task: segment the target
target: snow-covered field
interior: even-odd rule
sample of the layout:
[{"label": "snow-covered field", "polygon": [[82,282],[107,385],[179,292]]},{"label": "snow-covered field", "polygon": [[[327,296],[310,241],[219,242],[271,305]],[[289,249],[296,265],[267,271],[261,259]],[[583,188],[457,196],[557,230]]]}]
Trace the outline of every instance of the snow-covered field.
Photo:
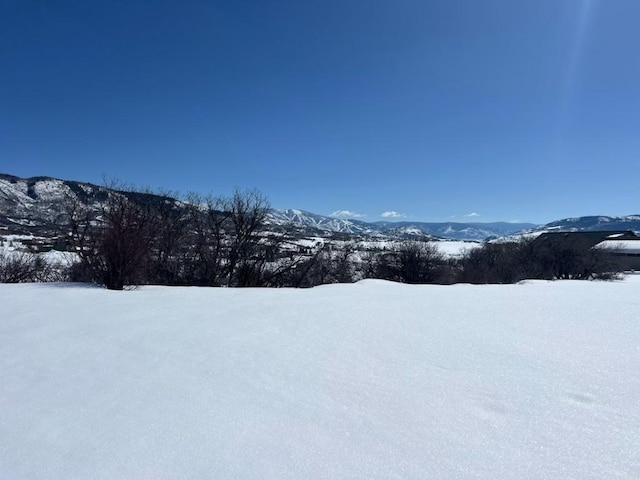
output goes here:
[{"label": "snow-covered field", "polygon": [[473,479],[640,479],[640,275],[617,282],[530,282],[508,286],[410,286],[370,280],[351,285],[329,285],[306,290],[143,287],[135,291],[115,292],[79,285],[0,285],[0,479]]},{"label": "snow-covered field", "polygon": [[441,241],[437,242],[432,242],[445,257],[460,257],[464,254],[476,248],[480,248],[483,244],[478,242],[450,241]]}]

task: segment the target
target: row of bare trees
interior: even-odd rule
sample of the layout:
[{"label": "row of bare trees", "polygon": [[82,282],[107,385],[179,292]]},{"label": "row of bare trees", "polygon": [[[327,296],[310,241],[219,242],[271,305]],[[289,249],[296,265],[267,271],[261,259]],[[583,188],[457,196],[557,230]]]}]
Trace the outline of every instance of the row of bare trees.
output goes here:
[{"label": "row of bare trees", "polygon": [[447,262],[434,245],[426,242],[403,242],[394,248],[362,253],[355,243],[323,243],[303,253],[293,252],[284,247],[284,236],[264,230],[265,220],[269,211],[268,200],[259,191],[236,191],[230,198],[206,197],[192,194],[180,202],[169,196],[159,196],[137,191],[110,188],[107,199],[92,203],[91,198],[69,197],[64,215],[58,221],[66,230],[69,244],[80,260],[72,269],[72,280],[94,282],[119,291],[127,285],[152,284],[216,286],[282,286],[305,287],[328,283],[346,283],[371,277],[409,283],[450,283],[450,270]]},{"label": "row of bare trees", "polygon": [[452,283],[452,262],[443,255],[434,244],[424,241],[404,241],[392,243],[388,247],[368,248],[355,242],[337,243],[326,243],[317,248],[313,254],[307,256],[280,278],[282,286],[307,287],[331,283],[349,283],[367,278],[373,278],[413,284],[428,283]]},{"label": "row of bare trees", "polygon": [[482,247],[469,251],[458,263],[457,281],[469,283],[514,283],[526,279],[542,279],[546,280],[569,279],[587,280],[592,279],[608,280],[617,278],[617,272],[622,270],[611,251],[603,248],[594,248],[589,242],[578,240],[567,242],[542,243],[531,239],[524,239],[519,241],[500,243],[485,243]]},{"label": "row of bare trees", "polygon": [[191,195],[184,201],[177,201],[170,197],[132,191],[119,190],[110,192],[107,201],[95,204],[75,196],[68,199],[65,213],[58,221],[67,231],[68,241],[80,260],[71,276],[76,280],[93,281],[114,290],[122,290],[124,286],[153,283],[173,285],[249,286],[258,281],[269,258],[277,248],[277,239],[263,234],[262,227],[270,205],[265,197],[257,191],[236,191],[230,198],[216,198]]},{"label": "row of bare trees", "polygon": [[72,269],[71,280],[94,282],[119,291],[127,285],[151,284],[217,286],[282,286],[307,287],[328,283],[346,283],[373,277],[409,283],[447,283],[447,263],[434,245],[424,242],[403,242],[392,250],[370,251],[363,255],[355,243],[323,243],[303,253],[284,248],[284,236],[264,230],[265,220],[269,211],[269,202],[259,191],[237,191],[229,198],[208,197],[192,194],[180,202],[169,196],[161,196],[111,186],[106,197],[101,193],[99,201],[92,201],[92,197],[71,196],[59,221],[66,231],[68,242],[80,260]]},{"label": "row of bare trees", "polygon": [[[524,279],[613,279],[619,269],[609,251],[578,244],[562,248],[525,241],[506,243],[488,243],[470,250],[459,259],[446,258],[433,243],[414,241],[394,243],[385,248],[370,249],[352,242],[322,243],[303,252],[287,249],[281,237],[266,234],[261,228],[249,226],[254,220],[240,219],[234,224],[232,219],[246,210],[221,210],[220,202],[209,200],[185,209],[165,202],[153,209],[153,215],[139,205],[128,212],[119,198],[112,210],[90,216],[85,209],[73,211],[76,218],[70,224],[70,239],[80,259],[67,275],[61,265],[52,266],[36,254],[13,252],[0,255],[0,282],[24,282],[60,280],[90,281],[116,290],[125,286],[150,283],[167,285],[305,287],[331,283],[348,283],[369,277],[413,284],[489,283],[514,283]],[[231,228],[240,225],[237,235]]]},{"label": "row of bare trees", "polygon": [[496,283],[506,284],[518,282],[525,279],[543,279],[547,280],[568,279],[615,279],[621,269],[610,251],[600,248],[593,248],[589,242],[577,241],[565,243],[537,243],[529,238],[520,241],[499,243],[486,243],[479,247],[470,249],[459,258],[448,258],[442,254],[434,243],[422,241],[407,241],[389,244],[387,248],[364,252],[362,247],[350,243],[335,251],[328,250],[326,245],[305,261],[303,270],[297,270],[300,274],[292,280],[288,278],[288,284],[295,286],[311,286],[326,283],[350,282],[365,278],[376,278],[411,284]]},{"label": "row of bare trees", "polygon": [[[58,221],[70,248],[80,260],[71,267],[68,279],[93,282],[115,290],[122,290],[126,285],[159,284],[163,285],[308,287],[329,283],[347,283],[366,278],[375,278],[413,284],[488,283],[512,283],[528,278],[555,279],[576,279],[603,278],[616,270],[609,253],[579,242],[541,245],[529,240],[507,243],[489,243],[469,251],[460,259],[446,258],[433,243],[422,241],[393,242],[377,248],[364,247],[353,242],[322,242],[312,247],[302,248],[295,240],[264,228],[270,206],[266,197],[256,190],[236,191],[229,197],[208,197],[192,194],[180,201],[168,196],[111,186],[89,195],[70,196]],[[0,259],[0,281],[12,282],[62,279],[61,275],[53,276],[47,266],[38,256],[16,255]]]}]

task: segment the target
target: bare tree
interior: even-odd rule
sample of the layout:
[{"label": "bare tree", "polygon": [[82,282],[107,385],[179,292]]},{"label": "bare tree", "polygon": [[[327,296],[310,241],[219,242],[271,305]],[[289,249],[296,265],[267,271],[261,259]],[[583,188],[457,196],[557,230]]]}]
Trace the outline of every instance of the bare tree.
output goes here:
[{"label": "bare tree", "polygon": [[93,281],[112,289],[122,289],[124,285],[154,282],[167,284],[219,286],[264,286],[281,282],[289,268],[281,252],[282,235],[265,232],[264,227],[270,205],[265,196],[256,190],[236,191],[230,198],[204,197],[194,194],[189,195],[183,203],[172,198],[137,191],[104,189],[108,197],[100,202],[92,202],[90,198],[70,197],[62,224],[66,226],[70,243],[82,261],[74,269],[74,278]]},{"label": "bare tree", "polygon": [[287,265],[283,268],[277,278],[281,282],[279,286],[291,286],[296,288],[307,287],[330,283],[332,265],[331,264],[331,256],[328,242],[317,246],[314,253],[297,256],[292,256]]},{"label": "bare tree", "polygon": [[223,199],[210,196],[204,197],[198,194],[192,193],[187,196],[184,206],[187,229],[180,257],[180,261],[182,266],[181,281],[185,284],[208,286],[215,286],[224,283],[227,243],[230,213],[224,211],[224,203]]},{"label": "bare tree", "polygon": [[108,194],[106,202],[96,210],[87,202],[82,202],[77,196],[68,199],[65,219],[69,229],[69,239],[74,251],[79,255],[83,269],[93,281],[113,290],[122,290],[126,284],[136,284],[142,281],[149,256],[153,239],[155,215],[152,196],[133,192],[139,195],[135,200],[130,199],[125,191],[113,191]]},{"label": "bare tree", "polygon": [[584,280],[598,278],[616,278],[611,273],[619,270],[619,265],[617,265],[613,256],[608,248],[596,248],[591,241],[579,235],[568,234],[550,238],[545,242],[530,241],[526,245],[529,278],[562,279],[575,279]]},{"label": "bare tree", "polygon": [[524,279],[579,279],[584,280],[597,278],[604,279],[616,278],[615,272],[619,270],[612,255],[605,249],[593,248],[592,243],[579,236],[556,236],[550,241],[542,242],[525,238],[516,242],[486,243],[480,248],[469,251],[459,262],[461,269],[457,281],[473,283],[515,283]]},{"label": "bare tree", "polygon": [[147,275],[149,282],[172,285],[184,284],[187,261],[190,257],[190,243],[193,239],[192,231],[193,225],[189,206],[178,201],[174,198],[165,195],[153,210],[155,218],[152,223],[152,239],[148,271]]},{"label": "bare tree", "polygon": [[236,190],[230,198],[223,203],[225,212],[228,212],[231,230],[230,235],[227,262],[227,284],[237,286],[249,286],[253,283],[251,279],[260,275],[265,263],[265,257],[273,254],[276,247],[273,243],[274,238],[269,239],[259,236],[270,208],[267,198],[257,190],[250,190],[244,191]]},{"label": "bare tree", "polygon": [[342,247],[342,248],[336,251],[333,260],[333,268],[335,281],[338,283],[353,283],[356,270],[353,260],[354,253],[357,251],[357,247],[355,243],[351,242],[346,242]]},{"label": "bare tree", "polygon": [[46,280],[50,267],[42,258],[34,254],[14,251],[10,252],[0,251],[0,283],[17,283],[41,281]]},{"label": "bare tree", "polygon": [[221,285],[234,286],[260,286],[268,283],[265,274],[267,264],[275,260],[278,254],[279,237],[263,234],[262,230],[269,207],[267,199],[259,192],[255,190],[244,191],[236,190],[230,198],[208,196],[204,197],[197,194],[189,194],[184,205],[188,227],[183,252],[181,256],[183,280],[186,284],[206,285],[213,286]]},{"label": "bare tree", "polygon": [[527,273],[531,271],[534,264],[533,257],[526,255],[527,244],[523,242],[504,242],[502,243],[486,243],[481,247],[468,251],[460,261],[461,269],[458,280],[462,282],[478,284],[493,283],[499,283],[504,284],[515,283],[527,277]]},{"label": "bare tree", "polygon": [[376,257],[376,277],[404,283],[418,284],[441,283],[443,279],[444,269],[446,263],[444,257],[435,245],[431,243],[418,241],[404,241],[393,251],[379,253]]}]

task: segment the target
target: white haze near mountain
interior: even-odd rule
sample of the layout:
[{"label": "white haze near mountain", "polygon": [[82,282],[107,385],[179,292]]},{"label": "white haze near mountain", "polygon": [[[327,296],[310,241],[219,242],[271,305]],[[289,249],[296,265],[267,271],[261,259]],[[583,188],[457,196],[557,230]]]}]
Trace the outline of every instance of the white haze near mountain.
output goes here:
[{"label": "white haze near mountain", "polygon": [[0,478],[13,480],[170,479],[473,479],[640,479],[640,323],[640,275],[614,282],[536,281],[513,285],[410,286],[370,280],[350,285],[331,285],[306,290],[142,287],[134,291],[116,292],[79,285],[0,285]]}]

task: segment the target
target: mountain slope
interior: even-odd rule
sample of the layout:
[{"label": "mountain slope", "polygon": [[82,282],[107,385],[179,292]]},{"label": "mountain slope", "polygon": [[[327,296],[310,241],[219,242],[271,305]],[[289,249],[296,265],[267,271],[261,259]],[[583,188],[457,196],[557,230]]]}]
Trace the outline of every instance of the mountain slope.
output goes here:
[{"label": "mountain slope", "polygon": [[[66,199],[76,197],[84,201],[88,201],[98,208],[115,190],[89,183],[56,179],[48,177],[35,177],[25,179],[0,173],[0,230],[8,234],[15,234],[44,236],[52,234],[56,228],[55,222],[63,212]],[[482,240],[488,237],[505,235],[534,227],[530,224],[490,223],[492,224],[466,223],[379,222],[371,223],[358,220],[336,218],[312,213],[297,209],[272,210],[268,215],[267,224],[273,228],[298,235],[329,236],[336,234],[371,237],[410,238],[442,238],[460,240]],[[129,196],[140,195],[147,197],[157,197],[150,194],[133,194],[129,192],[119,192]]]},{"label": "mountain slope", "polygon": [[601,230],[605,231],[614,230],[625,230],[640,231],[640,215],[629,215],[627,216],[588,216],[568,218],[548,223],[533,230],[536,231],[594,231]]},{"label": "mountain slope", "polygon": [[407,228],[416,229],[428,235],[444,238],[460,240],[484,240],[491,237],[500,237],[536,227],[530,223],[512,223],[504,222],[482,223],[463,223],[451,222],[437,223],[415,222],[377,222],[374,224],[379,226],[386,232]]},{"label": "mountain slope", "polygon": [[82,183],[66,181],[45,177],[36,177],[25,179],[0,173],[0,230],[10,234],[31,235],[46,235],[55,229],[55,224],[58,217],[64,210],[65,197],[74,196],[82,196],[86,198],[91,195],[100,200],[100,187]]},{"label": "mountain slope", "polygon": [[47,177],[35,177],[24,179],[10,175],[0,174],[0,231],[9,234],[41,236],[51,236],[58,233],[61,216],[65,213],[67,204],[71,200],[80,200],[98,213],[110,195],[118,194],[124,195],[134,202],[141,203],[159,203],[165,201],[168,197],[146,193],[123,191],[83,182],[63,180]]},{"label": "mountain slope", "polygon": [[297,209],[273,209],[268,216],[268,223],[272,225],[286,226],[290,226],[315,229],[321,232],[333,232],[364,235],[373,235],[380,234],[380,231],[373,225],[366,222],[356,220],[342,219],[326,216],[316,214]]},{"label": "mountain slope", "polygon": [[283,225],[288,224],[303,227],[313,228],[323,231],[337,232],[364,235],[371,235],[401,237],[430,237],[458,240],[482,240],[492,237],[503,236],[534,228],[536,224],[499,222],[489,223],[460,223],[452,222],[440,223],[418,222],[389,222],[385,221],[369,223],[363,221],[348,219],[341,219],[315,214],[301,210],[292,209],[273,210],[270,215],[270,222],[276,225]]},{"label": "mountain slope", "polygon": [[[331,236],[335,234],[383,238],[440,238],[456,240],[484,240],[494,237],[503,237],[523,232],[601,230],[629,230],[640,231],[640,214],[619,217],[605,216],[591,216],[562,219],[538,227],[534,224],[498,222],[489,223],[423,222],[366,222],[358,220],[329,217],[297,209],[272,209],[268,215],[267,224],[271,228],[301,236]],[[65,199],[76,197],[89,202],[97,208],[116,190],[83,182],[56,179],[48,177],[34,177],[25,179],[0,173],[0,233],[45,236],[56,230],[56,221],[64,210]],[[158,195],[121,192],[131,197],[162,200],[167,198]]]}]

